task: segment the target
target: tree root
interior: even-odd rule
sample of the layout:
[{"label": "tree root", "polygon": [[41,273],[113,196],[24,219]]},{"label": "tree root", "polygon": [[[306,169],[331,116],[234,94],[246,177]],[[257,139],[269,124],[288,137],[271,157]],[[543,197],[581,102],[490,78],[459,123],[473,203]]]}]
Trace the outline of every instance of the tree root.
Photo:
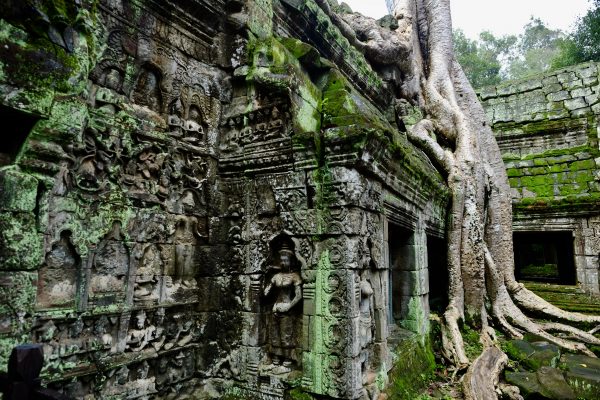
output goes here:
[{"label": "tree root", "polygon": [[573,327],[568,325],[557,323],[545,323],[541,325],[542,329],[549,331],[554,331],[568,333],[570,334],[578,340],[588,344],[595,345],[600,345],[600,339],[589,333]]},{"label": "tree root", "polygon": [[495,388],[499,381],[499,377],[508,361],[508,357],[498,348],[494,346],[487,347],[477,359],[476,358],[464,376],[463,383],[464,396],[465,400],[493,400],[497,399],[497,395]]},{"label": "tree root", "polygon": [[515,281],[508,283],[510,293],[516,303],[526,311],[539,314],[546,317],[558,319],[564,321],[580,323],[600,323],[600,316],[594,316],[586,315],[574,312],[569,312],[562,310],[536,295],[529,290],[525,288],[522,284]]},{"label": "tree root", "polygon": [[[460,328],[465,321],[480,331],[485,350],[472,364],[465,375],[465,394],[468,399],[497,399],[494,387],[507,358],[494,344],[495,339],[488,326],[488,319],[511,338],[522,338],[524,333],[534,334],[567,350],[595,356],[584,344],[600,345],[600,340],[593,335],[600,330],[600,325],[588,332],[559,322],[600,324],[600,317],[564,311],[542,299],[517,282],[514,276],[514,259],[512,243],[512,215],[510,191],[504,163],[484,111],[453,54],[449,0],[400,0],[395,14],[400,21],[405,41],[412,37],[406,32],[418,33],[412,46],[414,57],[423,57],[410,64],[419,66],[420,71],[409,73],[420,78],[420,97],[427,116],[410,129],[407,137],[429,156],[430,160],[447,174],[447,183],[452,195],[448,227],[448,245],[449,303],[442,320],[443,354],[461,370],[469,363]],[[553,322],[535,321],[536,317],[549,318]],[[444,137],[445,148],[437,141],[436,137]]]}]

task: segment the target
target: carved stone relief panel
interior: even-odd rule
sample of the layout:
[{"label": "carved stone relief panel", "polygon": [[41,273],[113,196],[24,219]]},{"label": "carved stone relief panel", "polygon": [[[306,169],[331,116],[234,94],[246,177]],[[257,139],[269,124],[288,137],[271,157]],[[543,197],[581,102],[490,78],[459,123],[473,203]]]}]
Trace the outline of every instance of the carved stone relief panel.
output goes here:
[{"label": "carved stone relief panel", "polygon": [[88,304],[95,306],[106,306],[124,302],[125,298],[129,272],[130,250],[123,240],[120,221],[115,221],[111,229],[97,246],[91,259],[91,264],[87,281]]},{"label": "carved stone relief panel", "polygon": [[301,273],[302,265],[295,252],[295,244],[288,235],[279,235],[270,242],[271,252],[269,262],[265,267],[263,292],[265,305],[264,310],[267,317],[267,344],[266,349],[267,357],[261,367],[262,373],[279,375],[288,373],[300,368],[301,362],[300,350],[301,346],[300,340],[302,329],[302,280]]},{"label": "carved stone relief panel", "polygon": [[75,300],[78,293],[78,283],[80,279],[81,269],[81,260],[71,241],[71,231],[63,231],[60,235],[60,239],[52,245],[52,249],[46,254],[44,265],[39,269],[38,276],[37,307],[42,309],[49,308],[75,308]]}]

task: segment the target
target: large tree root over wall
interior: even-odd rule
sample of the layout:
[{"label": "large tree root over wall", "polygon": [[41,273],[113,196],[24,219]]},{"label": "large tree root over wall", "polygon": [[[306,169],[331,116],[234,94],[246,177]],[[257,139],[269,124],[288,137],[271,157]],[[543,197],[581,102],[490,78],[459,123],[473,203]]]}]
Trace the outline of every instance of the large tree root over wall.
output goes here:
[{"label": "large tree root over wall", "polygon": [[[599,340],[592,334],[567,324],[600,323],[600,316],[590,316],[562,311],[531,292],[515,280],[512,235],[512,211],[508,180],[500,152],[480,102],[458,63],[454,60],[450,11],[450,0],[399,0],[394,13],[399,25],[394,40],[385,40],[386,34],[373,21],[355,14],[345,17],[344,30],[348,32],[347,25],[369,39],[360,46],[374,54],[378,51],[384,56],[396,52],[404,56],[397,62],[408,82],[417,82],[404,92],[425,112],[425,117],[408,131],[409,138],[427,154],[434,163],[444,170],[452,196],[448,238],[449,304],[442,318],[443,354],[459,369],[469,368],[464,380],[465,398],[495,398],[494,387],[508,358],[497,348],[492,325],[512,338],[522,338],[524,333],[533,333],[565,349],[594,356],[584,344],[599,344]],[[479,330],[484,350],[477,360],[469,360],[466,354],[460,327],[466,323]],[[535,321],[531,315],[544,320],[557,321],[552,323]],[[571,339],[566,339],[550,332],[568,334]],[[482,397],[484,392],[493,397]]]}]

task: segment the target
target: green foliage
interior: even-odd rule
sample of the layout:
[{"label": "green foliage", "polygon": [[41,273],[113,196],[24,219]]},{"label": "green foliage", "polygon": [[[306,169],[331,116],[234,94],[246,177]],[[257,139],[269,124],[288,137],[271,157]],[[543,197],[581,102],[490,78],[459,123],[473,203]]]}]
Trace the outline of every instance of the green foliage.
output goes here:
[{"label": "green foliage", "polygon": [[582,17],[578,19],[574,31],[565,39],[559,45],[559,52],[552,62],[553,67],[563,67],[587,61],[600,61],[600,0],[594,0],[592,8]]},{"label": "green foliage", "polygon": [[514,39],[514,37],[495,38],[490,32],[481,32],[479,41],[468,39],[460,29],[459,29],[454,32],[454,50],[457,58],[469,80],[474,87],[480,87],[497,84],[501,82],[500,71],[501,67],[500,58],[503,53]]},{"label": "green foliage", "polygon": [[516,53],[510,61],[507,76],[511,79],[516,79],[546,71],[552,67],[552,60],[557,57],[560,51],[560,43],[562,43],[564,35],[560,30],[553,30],[549,28],[538,18],[533,18],[525,25],[523,34],[519,36]]},{"label": "green foliage", "polygon": [[487,31],[482,32],[477,40],[472,40],[466,37],[462,31],[458,30],[454,32],[454,45],[455,55],[473,86],[477,88],[497,84],[505,80],[517,79],[546,71],[556,66],[554,62],[564,50],[573,44],[560,30],[554,30],[547,27],[541,19],[532,17],[528,23],[524,26],[523,33],[518,36],[508,35],[497,37]]}]

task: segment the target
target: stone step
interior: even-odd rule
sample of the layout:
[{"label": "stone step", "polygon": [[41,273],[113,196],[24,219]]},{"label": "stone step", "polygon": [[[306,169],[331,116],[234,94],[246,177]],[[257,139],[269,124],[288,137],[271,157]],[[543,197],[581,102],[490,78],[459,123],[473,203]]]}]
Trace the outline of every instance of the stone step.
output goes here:
[{"label": "stone step", "polygon": [[559,285],[543,283],[523,282],[525,287],[552,304],[566,311],[579,312],[589,314],[600,314],[600,297],[585,293],[580,287],[573,285]]}]

